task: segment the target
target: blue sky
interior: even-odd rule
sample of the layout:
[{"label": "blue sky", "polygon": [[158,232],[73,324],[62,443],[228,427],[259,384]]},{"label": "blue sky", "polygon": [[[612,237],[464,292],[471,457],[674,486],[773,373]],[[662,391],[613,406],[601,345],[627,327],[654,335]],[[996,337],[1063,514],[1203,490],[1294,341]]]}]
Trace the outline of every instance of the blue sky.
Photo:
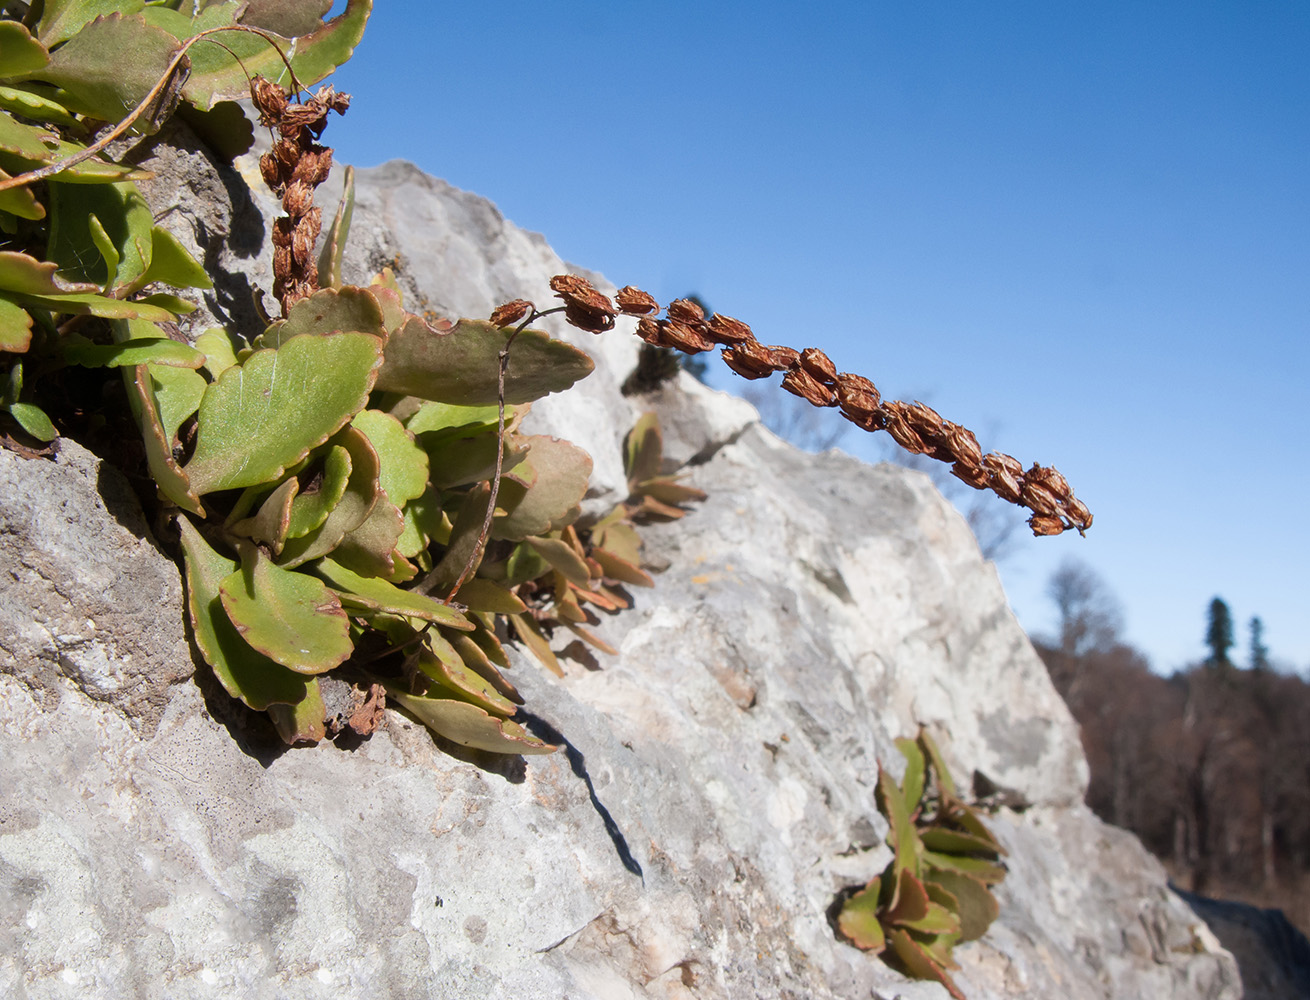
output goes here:
[{"label": "blue sky", "polygon": [[[1274,660],[1310,668],[1310,528],[1300,511],[1309,490],[1310,344],[1310,5],[1297,2],[979,3],[503,3],[456,6],[383,0],[360,47],[333,82],[355,96],[351,111],[325,134],[341,159],[364,167],[398,157],[492,200],[516,224],[543,233],[563,258],[647,289],[663,301],[695,290],[714,308],[749,321],[762,341],[823,348],[842,369],[870,376],[887,397],[918,397],[979,433],[983,446],[1059,467],[1097,516],[1089,535],[1026,541],[1001,571],[1020,621],[1037,632],[1053,623],[1044,588],[1049,572],[1068,554],[1089,563],[1124,605],[1127,635],[1165,672],[1202,657],[1206,606],[1217,593],[1230,603],[1244,648],[1246,620],[1260,614]],[[742,384],[719,365],[713,384],[740,391]],[[860,455],[865,444],[854,434],[842,446]]]}]

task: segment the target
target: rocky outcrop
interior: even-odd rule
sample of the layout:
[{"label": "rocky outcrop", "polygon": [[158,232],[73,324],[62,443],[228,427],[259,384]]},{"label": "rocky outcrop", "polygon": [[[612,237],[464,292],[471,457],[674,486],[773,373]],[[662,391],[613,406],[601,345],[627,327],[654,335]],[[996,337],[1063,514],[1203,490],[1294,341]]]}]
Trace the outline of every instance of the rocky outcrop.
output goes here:
[{"label": "rocky outcrop", "polygon": [[[529,702],[525,725],[563,750],[524,761],[441,746],[400,713],[359,746],[283,750],[235,724],[190,681],[175,571],[152,545],[110,471],[71,442],[47,464],[0,454],[5,634],[0,717],[0,995],[18,997],[648,998],[943,998],[941,986],[909,981],[835,936],[829,910],[839,891],[869,879],[889,858],[872,793],[879,761],[899,767],[892,739],[931,726],[958,778],[1008,790],[993,825],[1009,853],[1000,917],[982,940],[958,949],[960,985],[971,998],[1229,997],[1241,996],[1235,965],[1133,837],[1100,824],[1081,804],[1087,773],[1074,724],[1009,610],[994,568],[983,560],[964,523],[919,473],[794,450],[762,429],[742,402],[685,382],[633,400],[617,391],[635,358],[635,341],[617,331],[601,337],[564,332],[597,355],[597,373],[571,394],[540,402],[530,419],[587,447],[597,461],[590,511],[612,504],[623,488],[619,444],[638,412],[656,408],[669,431],[668,453],[710,497],[686,518],[645,532],[658,584],[598,629],[620,654],[554,679],[520,656],[512,677]],[[491,205],[399,163],[361,173],[350,279],[396,265],[414,306],[477,316],[512,296],[549,301],[546,279],[564,268],[542,239],[510,226]]]}]

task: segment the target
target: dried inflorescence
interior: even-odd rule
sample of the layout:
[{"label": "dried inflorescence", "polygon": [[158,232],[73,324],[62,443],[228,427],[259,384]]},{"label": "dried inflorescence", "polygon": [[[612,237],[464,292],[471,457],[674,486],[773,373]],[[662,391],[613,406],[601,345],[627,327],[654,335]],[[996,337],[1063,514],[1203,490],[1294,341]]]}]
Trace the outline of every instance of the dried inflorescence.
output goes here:
[{"label": "dried inflorescence", "polygon": [[251,95],[263,125],[278,130],[279,136],[270,152],[263,155],[259,162],[263,179],[281,199],[286,216],[276,219],[272,226],[274,293],[285,317],[291,305],[318,290],[318,273],[313,253],[321,228],[321,209],[313,204],[313,190],[326,179],[332,167],[332,150],[317,143],[326,125],[329,110],[344,114],[350,103],[350,95],[336,93],[330,85],[320,88],[317,94],[299,103],[291,103],[281,87],[257,75],[251,85]]},{"label": "dried inflorescence", "polygon": [[[1092,525],[1093,516],[1056,469],[1035,464],[1026,470],[1014,457],[996,452],[984,454],[974,434],[920,402],[883,401],[875,385],[862,375],[840,372],[823,351],[812,347],[799,352],[787,346],[759,344],[747,323],[718,313],[708,317],[697,302],[681,298],[670,303],[662,320],[656,317],[660,307],[651,295],[630,285],[616,292],[617,306],[579,275],[557,275],[549,284],[563,302],[567,321],[596,334],[613,328],[618,313],[638,317],[636,335],[650,345],[694,354],[720,347],[723,361],[740,377],[755,380],[781,372],[783,388],[819,407],[836,407],[847,420],[866,431],[886,431],[903,449],[947,463],[955,476],[976,489],[988,489],[1005,500],[1032,511],[1028,522],[1035,535],[1054,535],[1073,528],[1082,533]],[[518,321],[533,308],[530,302],[515,300],[494,311],[492,318],[502,326]]]}]

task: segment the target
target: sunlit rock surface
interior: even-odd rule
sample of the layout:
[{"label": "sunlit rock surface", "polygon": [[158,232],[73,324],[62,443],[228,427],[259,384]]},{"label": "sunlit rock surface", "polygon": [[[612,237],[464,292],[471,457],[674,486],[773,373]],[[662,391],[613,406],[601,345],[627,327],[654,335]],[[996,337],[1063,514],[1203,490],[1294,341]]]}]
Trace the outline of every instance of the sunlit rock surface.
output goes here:
[{"label": "sunlit rock surface", "polygon": [[[598,631],[621,652],[555,680],[521,654],[512,677],[528,699],[527,727],[564,749],[528,760],[441,749],[421,726],[392,711],[383,729],[355,748],[281,749],[192,680],[177,579],[112,470],[70,442],[55,463],[31,463],[0,451],[0,920],[0,997],[72,997],[593,998],[945,998],[941,986],[912,982],[835,937],[829,912],[837,893],[874,875],[889,859],[873,794],[879,760],[900,771],[892,740],[930,725],[962,786],[980,773],[1020,808],[1001,809],[992,822],[1009,855],[999,919],[983,939],[958,949],[958,983],[970,998],[1240,997],[1235,965],[1133,837],[1100,824],[1081,804],[1087,773],[1075,728],[963,522],[920,474],[830,454],[806,456],[768,434],[741,402],[683,382],[638,399],[617,390],[636,360],[635,340],[622,332],[565,335],[595,353],[598,371],[571,395],[537,404],[534,429],[571,438],[597,459],[590,514],[622,498],[621,441],[638,413],[654,407],[669,430],[668,453],[710,497],[679,522],[645,529],[648,558],[664,568],[633,610],[605,620]],[[515,229],[487,202],[397,162],[362,173],[347,278],[366,281],[380,265],[396,267],[412,308],[479,316],[513,296],[551,302],[547,278],[565,268],[541,237]]]}]

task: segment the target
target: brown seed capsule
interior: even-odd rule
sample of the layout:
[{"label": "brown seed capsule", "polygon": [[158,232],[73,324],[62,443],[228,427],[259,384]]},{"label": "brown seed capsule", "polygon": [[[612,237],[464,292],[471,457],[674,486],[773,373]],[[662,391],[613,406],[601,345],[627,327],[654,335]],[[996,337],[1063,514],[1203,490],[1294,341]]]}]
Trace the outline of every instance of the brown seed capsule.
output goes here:
[{"label": "brown seed capsule", "polygon": [[749,380],[755,380],[768,377],[775,371],[771,352],[753,340],[723,350],[721,356],[725,363],[737,374]]},{"label": "brown seed capsule", "polygon": [[989,486],[999,497],[1012,503],[1019,503],[1021,498],[1019,481],[1022,474],[1022,465],[1012,457],[1001,453],[993,452],[982,457],[981,464],[989,475]]},{"label": "brown seed capsule", "polygon": [[838,401],[843,413],[857,425],[862,425],[880,415],[880,400],[876,390],[872,394],[857,390],[853,390],[840,382],[837,389]]},{"label": "brown seed capsule", "polygon": [[623,313],[631,315],[645,315],[659,312],[658,302],[647,293],[630,285],[619,289],[615,296],[619,308]]},{"label": "brown seed capsule", "polygon": [[304,152],[300,160],[295,167],[292,180],[304,182],[315,188],[324,182],[330,173],[332,165],[332,150],[324,147],[317,147]]},{"label": "brown seed capsule", "polygon": [[909,405],[897,401],[883,403],[882,409],[887,431],[900,446],[913,454],[921,454],[929,452],[931,448],[914,430],[908,419]]},{"label": "brown seed capsule", "polygon": [[786,372],[782,381],[782,388],[808,401],[816,406],[825,407],[837,405],[837,396],[834,391],[821,383],[801,367]]},{"label": "brown seed capsule", "polygon": [[281,87],[260,76],[256,76],[251,83],[251,100],[260,112],[260,123],[267,127],[276,126],[283,111],[287,107],[288,99]]},{"label": "brown seed capsule", "polygon": [[601,333],[612,329],[614,325],[614,314],[591,309],[575,301],[565,300],[565,319],[572,325],[592,333]]},{"label": "brown seed capsule", "polygon": [[783,345],[771,345],[767,349],[774,371],[786,371],[798,365],[800,355],[798,351]]},{"label": "brown seed capsule", "polygon": [[1085,532],[1092,525],[1093,515],[1084,503],[1076,498],[1071,496],[1064,504],[1064,509],[1067,516],[1081,534]]},{"label": "brown seed capsule", "polygon": [[906,418],[912,427],[921,438],[935,446],[943,440],[942,434],[944,421],[936,411],[921,402],[917,401],[906,409]]},{"label": "brown seed capsule", "polygon": [[636,332],[637,336],[648,344],[657,347],[667,347],[659,322],[649,316],[645,316],[638,320]]},{"label": "brown seed capsule", "polygon": [[1060,501],[1052,492],[1039,482],[1025,479],[1021,487],[1021,495],[1022,503],[1037,514],[1047,516],[1055,516],[1059,509]]},{"label": "brown seed capsule", "polygon": [[588,282],[579,276],[566,274],[553,276],[550,280],[550,286],[558,298],[562,299],[566,305],[574,304],[586,311],[605,314],[612,318],[617,311],[609,298],[598,291]]},{"label": "brown seed capsule", "polygon": [[1044,467],[1035,463],[1025,474],[1025,480],[1039,483],[1062,501],[1072,494],[1066,479],[1054,467]]},{"label": "brown seed capsule", "polygon": [[952,466],[951,471],[957,478],[976,489],[985,489],[988,485],[988,475],[980,466],[972,466],[957,460]]},{"label": "brown seed capsule", "polygon": [[258,159],[262,178],[269,187],[276,190],[282,183],[280,175],[278,161],[271,153],[265,153]]},{"label": "brown seed capsule", "polygon": [[974,469],[979,469],[982,456],[981,448],[973,432],[962,426],[949,421],[944,421],[941,435],[945,449],[955,461]]},{"label": "brown seed capsule", "polygon": [[303,181],[293,180],[287,187],[282,199],[283,210],[295,219],[305,215],[313,205],[313,188]]},{"label": "brown seed capsule", "polygon": [[714,342],[703,336],[694,328],[679,322],[670,320],[663,324],[662,332],[669,345],[685,353],[700,353],[711,349],[715,346]]},{"label": "brown seed capsule", "polygon": [[715,313],[708,322],[706,330],[701,332],[717,343],[727,345],[732,345],[755,340],[750,328],[746,323],[722,314]]},{"label": "brown seed capsule", "polygon": [[667,318],[671,321],[679,323],[693,328],[697,328],[705,323],[705,315],[703,309],[696,303],[687,299],[677,299],[669,304],[666,312]]},{"label": "brown seed capsule", "polygon": [[1067,527],[1058,516],[1035,514],[1027,521],[1035,536],[1047,536],[1061,534]]},{"label": "brown seed capsule", "polygon": [[806,348],[800,353],[799,362],[801,368],[815,380],[825,386],[832,387],[837,384],[837,373],[834,365],[825,353],[816,348]]},{"label": "brown seed capsule", "polygon": [[532,309],[533,305],[530,301],[522,299],[515,299],[497,307],[491,314],[490,321],[498,327],[508,327],[522,320]]}]

